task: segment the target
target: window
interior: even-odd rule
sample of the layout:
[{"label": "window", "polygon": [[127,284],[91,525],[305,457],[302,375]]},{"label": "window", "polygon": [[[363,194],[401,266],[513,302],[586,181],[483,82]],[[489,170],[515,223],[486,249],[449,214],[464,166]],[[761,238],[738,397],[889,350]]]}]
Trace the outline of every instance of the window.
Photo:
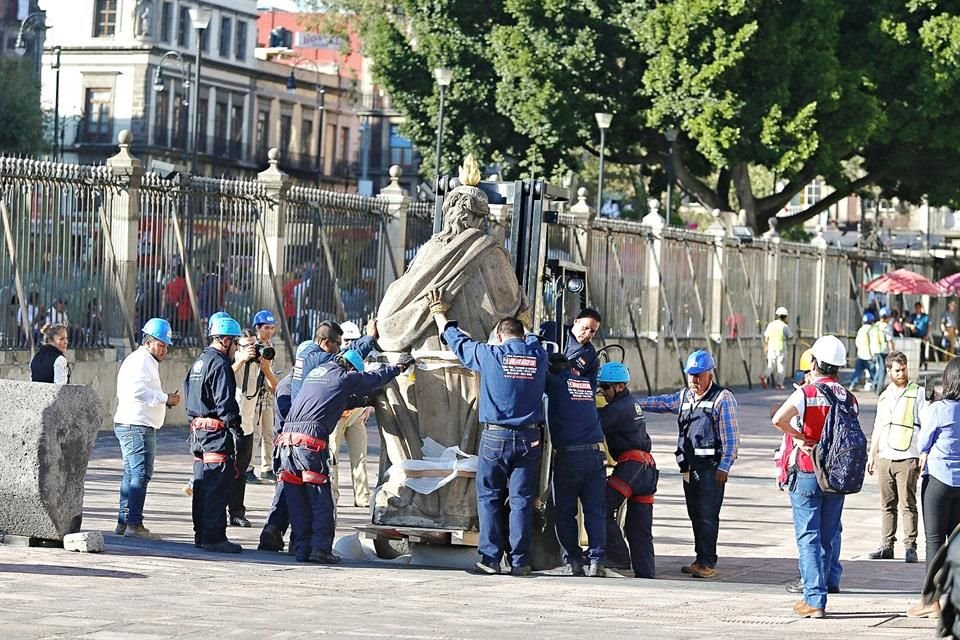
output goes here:
[{"label": "window", "polygon": [[179,13],[177,43],[180,47],[189,48],[190,44],[190,32],[192,28],[189,12],[189,8],[181,5]]},{"label": "window", "polygon": [[279,149],[282,154],[289,153],[292,130],[292,116],[289,114],[282,114],[280,120],[280,140]]},{"label": "window", "polygon": [[231,18],[227,17],[222,17],[221,21],[219,37],[219,55],[224,58],[229,58],[231,49],[232,23]]},{"label": "window", "polygon": [[310,155],[311,140],[313,133],[313,123],[312,119],[304,118],[302,124],[302,129],[299,142],[300,142],[300,155],[305,158]]},{"label": "window", "polygon": [[207,153],[211,151],[208,145],[208,138],[207,134],[208,126],[208,100],[205,98],[201,98],[198,103],[199,105],[199,119],[197,135],[197,148],[199,152]]},{"label": "window", "polygon": [[155,93],[157,102],[156,107],[155,122],[153,140],[154,144],[161,146],[168,146],[169,142],[168,122],[169,94],[167,91]]},{"label": "window", "polygon": [[117,19],[117,0],[96,0],[95,9],[94,36],[99,37],[113,36],[115,34]]},{"label": "window", "polygon": [[340,131],[340,159],[343,164],[347,164],[349,161],[349,147],[350,129],[347,127],[342,127]]},{"label": "window", "polygon": [[87,142],[96,143],[110,143],[112,138],[112,88],[87,88],[85,95],[85,109],[86,119],[85,126]]},{"label": "window", "polygon": [[178,93],[174,96],[173,103],[173,120],[171,146],[181,149],[185,149],[187,140],[187,122],[189,110],[187,101],[182,93]]},{"label": "window", "polygon": [[219,155],[224,155],[226,148],[226,143],[228,132],[228,124],[227,120],[228,108],[225,98],[223,101],[218,101],[215,108],[214,135],[214,146],[215,152]]},{"label": "window", "polygon": [[235,59],[242,61],[246,60],[247,38],[247,22],[238,20],[237,23],[236,38]]},{"label": "window", "polygon": [[393,124],[390,127],[390,164],[405,167],[409,166],[413,164],[413,147],[411,141],[399,133],[399,125]]},{"label": "window", "polygon": [[256,143],[257,151],[265,153],[269,144],[268,135],[269,110],[260,110],[258,113],[256,127]]},{"label": "window", "polygon": [[204,53],[209,53],[210,48],[209,46],[210,36],[209,34],[210,30],[209,25],[207,29],[200,30],[200,40],[201,48]]},{"label": "window", "polygon": [[169,43],[172,42],[173,22],[173,4],[171,1],[167,1],[162,4],[161,21],[161,33],[160,37],[161,41]]},{"label": "window", "polygon": [[234,102],[231,106],[230,141],[230,158],[239,158],[241,154],[243,129],[244,125],[244,110],[242,102],[243,99],[239,96],[234,96]]}]

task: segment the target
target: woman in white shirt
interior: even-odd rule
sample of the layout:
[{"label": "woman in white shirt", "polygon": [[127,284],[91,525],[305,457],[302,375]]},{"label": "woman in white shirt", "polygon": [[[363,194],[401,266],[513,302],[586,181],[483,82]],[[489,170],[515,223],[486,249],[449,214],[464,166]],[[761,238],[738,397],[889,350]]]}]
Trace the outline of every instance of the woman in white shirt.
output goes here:
[{"label": "woman in white shirt", "polygon": [[31,381],[64,384],[69,382],[69,372],[65,354],[69,343],[67,327],[59,324],[46,324],[40,330],[43,340],[43,344],[31,361]]}]

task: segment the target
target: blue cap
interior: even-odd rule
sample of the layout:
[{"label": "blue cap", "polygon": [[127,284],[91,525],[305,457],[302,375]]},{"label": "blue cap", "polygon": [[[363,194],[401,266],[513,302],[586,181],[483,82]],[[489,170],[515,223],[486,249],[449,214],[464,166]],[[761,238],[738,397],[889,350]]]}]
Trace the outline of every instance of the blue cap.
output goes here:
[{"label": "blue cap", "polygon": [[272,325],[278,324],[271,311],[264,309],[259,311],[253,316],[252,323],[255,326],[267,324]]},{"label": "blue cap", "polygon": [[354,369],[360,372],[364,371],[364,366],[363,359],[357,350],[350,349],[343,352],[342,355],[343,359],[354,367]]},{"label": "blue cap", "polygon": [[211,330],[213,326],[215,321],[225,318],[229,319],[231,316],[227,312],[223,311],[218,311],[211,315],[208,321],[208,335],[215,335]]},{"label": "blue cap", "polygon": [[172,345],[172,331],[171,326],[168,321],[162,318],[152,318],[143,325],[142,333],[150,336],[164,343],[169,346]]},{"label": "blue cap", "polygon": [[229,317],[224,318],[222,317],[210,322],[209,330],[210,336],[225,337],[239,337],[241,334],[241,329],[239,323],[235,320]]},{"label": "blue cap", "polygon": [[630,374],[629,370],[624,364],[617,362],[608,362],[600,368],[597,378],[597,383],[629,383],[630,379]]},{"label": "blue cap", "polygon": [[879,313],[880,317],[890,317],[891,312],[889,308],[889,307],[884,306],[879,309]]},{"label": "blue cap", "polygon": [[691,353],[688,357],[684,369],[684,373],[694,375],[706,372],[715,369],[715,362],[713,357],[708,351],[702,350],[698,350]]},{"label": "blue cap", "polygon": [[875,322],[876,318],[872,311],[868,311],[863,314],[862,323],[870,323]]}]

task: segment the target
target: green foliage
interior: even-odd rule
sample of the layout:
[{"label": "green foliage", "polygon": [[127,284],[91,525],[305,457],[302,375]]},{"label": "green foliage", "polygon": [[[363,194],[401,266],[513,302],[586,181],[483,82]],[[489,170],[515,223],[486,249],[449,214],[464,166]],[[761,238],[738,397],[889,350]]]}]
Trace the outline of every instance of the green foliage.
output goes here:
[{"label": "green foliage", "polygon": [[[443,168],[451,170],[466,151],[488,162],[503,162],[505,175],[550,175],[581,168],[582,149],[596,157],[598,135],[593,113],[603,111],[615,114],[606,145],[612,163],[663,166],[669,153],[662,131],[677,127],[675,174],[679,183],[708,209],[746,209],[748,223],[757,231],[812,179],[821,175],[836,191],[824,201],[782,221],[781,229],[814,216],[845,195],[874,184],[888,197],[960,206],[960,11],[956,4],[935,0],[568,0],[494,0],[485,4],[460,0],[397,0],[389,5],[371,0],[342,0],[332,6],[357,20],[376,78],[407,117],[405,132],[426,155],[425,166],[432,166],[438,98],[431,69],[448,65],[455,73],[447,98]],[[758,168],[786,183],[780,193],[753,182]]]},{"label": "green foliage", "polygon": [[800,243],[809,243],[813,237],[813,236],[810,232],[806,231],[802,225],[795,225],[782,230],[779,235],[783,240]]},{"label": "green foliage", "polygon": [[0,59],[0,153],[31,155],[37,153],[43,147],[43,117],[40,105],[40,88],[30,71],[27,61],[17,58],[15,59]]}]

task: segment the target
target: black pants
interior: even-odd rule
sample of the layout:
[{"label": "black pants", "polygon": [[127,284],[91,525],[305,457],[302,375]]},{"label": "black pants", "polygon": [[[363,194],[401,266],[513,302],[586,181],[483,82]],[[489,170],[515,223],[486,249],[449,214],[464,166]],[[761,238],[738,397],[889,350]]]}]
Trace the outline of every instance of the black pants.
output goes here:
[{"label": "black pants", "polygon": [[720,519],[719,516],[723,500],[725,487],[715,483],[716,467],[698,467],[691,470],[690,481],[683,483],[685,501],[689,518],[693,529],[695,545],[696,561],[702,567],[714,568],[717,562],[717,554],[716,550]]},{"label": "black pants", "polygon": [[239,472],[231,484],[228,505],[230,517],[245,517],[246,511],[244,504],[246,483],[246,471],[252,458],[253,442],[253,433],[237,438],[236,466]]},{"label": "black pants", "polygon": [[928,567],[948,536],[960,522],[960,487],[952,487],[929,475],[923,477],[921,488],[921,497],[926,546],[926,560]]},{"label": "black pants", "polygon": [[196,544],[213,544],[226,541],[226,508],[230,486],[236,472],[233,458],[228,458],[226,462],[209,465],[195,459],[194,466],[194,478],[192,502],[192,515]]}]

